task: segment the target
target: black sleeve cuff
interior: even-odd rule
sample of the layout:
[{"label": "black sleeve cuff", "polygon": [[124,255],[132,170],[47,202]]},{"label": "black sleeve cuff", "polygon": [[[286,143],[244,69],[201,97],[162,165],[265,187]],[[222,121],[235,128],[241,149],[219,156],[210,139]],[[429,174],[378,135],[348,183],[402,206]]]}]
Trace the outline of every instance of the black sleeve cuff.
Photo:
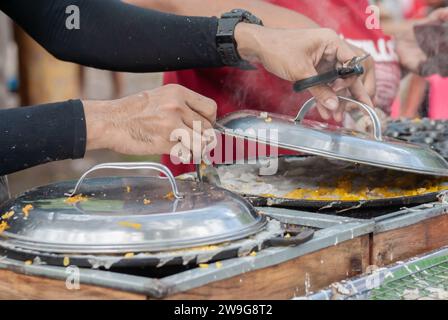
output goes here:
[{"label": "black sleeve cuff", "polygon": [[66,102],[48,104],[37,106],[0,110],[0,131],[2,135],[0,141],[0,175],[8,174],[37,165],[58,160],[83,158],[85,152],[86,144],[86,126],[83,106],[81,100],[71,100]]},{"label": "black sleeve cuff", "polygon": [[72,159],[79,159],[84,157],[86,149],[86,139],[87,141],[86,132],[87,132],[86,128],[86,124],[83,103],[79,100],[70,100],[67,102],[71,105],[73,112],[73,146]]}]

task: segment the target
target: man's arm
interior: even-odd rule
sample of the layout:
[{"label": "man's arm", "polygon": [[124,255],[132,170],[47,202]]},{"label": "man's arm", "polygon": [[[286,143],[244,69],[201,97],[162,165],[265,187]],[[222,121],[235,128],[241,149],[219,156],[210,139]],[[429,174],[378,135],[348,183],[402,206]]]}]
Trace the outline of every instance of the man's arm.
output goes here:
[{"label": "man's arm", "polygon": [[0,110],[0,176],[52,161],[82,158],[86,150],[107,149],[126,154],[139,155],[169,154],[175,146],[177,151],[182,151],[181,158],[186,160],[191,157],[191,147],[193,142],[171,137],[174,131],[181,129],[190,137],[194,137],[195,122],[201,123],[202,134],[208,129],[209,134],[215,132],[211,129],[216,117],[216,102],[177,85],[168,85],[154,90],[141,92],[121,99],[108,101],[84,101],[76,100],[28,107]]},{"label": "man's arm", "polygon": [[[219,66],[223,65],[216,47],[217,18],[207,18],[179,16],[148,10],[114,0],[41,0],[37,1],[17,0],[3,0],[0,4],[0,9],[7,13],[46,48],[61,59],[95,67],[121,71],[143,72]],[[268,71],[285,80],[296,81],[315,76],[323,65],[343,63],[353,58],[356,54],[333,30],[316,28],[277,29],[244,23],[239,23],[235,29],[235,40],[238,52],[243,59],[262,64]],[[339,107],[339,102],[333,89],[325,84],[309,89],[320,105],[333,111]],[[372,104],[362,83],[355,76],[342,81],[340,89],[349,88],[354,97],[367,104]],[[68,30],[65,26],[67,16],[64,11],[68,5],[78,5],[80,13],[80,30]]]},{"label": "man's arm", "polygon": [[0,175],[8,174],[17,171],[43,163],[71,158],[72,159],[83,158],[86,144],[86,132],[83,106],[79,99],[65,102],[28,107],[0,110]]},{"label": "man's arm", "polygon": [[[249,11],[262,19],[265,26],[270,28],[287,29],[307,29],[320,28],[317,23],[305,16],[299,13],[265,1],[259,0],[208,0],[205,6],[203,0],[123,0],[123,1],[134,5],[175,14],[194,16],[220,16],[224,13],[236,8],[244,9]],[[374,63],[373,59],[369,59],[364,65],[365,73],[361,78],[364,86],[370,97],[375,97],[376,85]],[[322,101],[327,97],[332,96],[327,87],[317,87],[312,89],[312,94]],[[346,43],[356,55],[360,56],[366,54],[363,50]],[[321,115],[324,117],[328,114],[321,108]],[[269,70],[285,79],[285,75],[280,75],[273,70]],[[355,94],[355,97],[362,99],[360,96]],[[291,39],[292,45],[296,39]],[[239,43],[238,48],[243,48]],[[363,100],[368,102],[368,99]]]},{"label": "man's arm", "polygon": [[[216,48],[215,39],[217,28],[217,18],[179,16],[141,8],[114,0],[41,0],[37,1],[19,0],[1,0],[0,9],[7,14],[38,42],[55,56],[60,59],[98,68],[120,71],[135,72],[151,72],[192,68],[223,66]],[[66,8],[72,5],[79,7],[80,30],[66,28],[66,21],[70,15],[66,13]]]}]

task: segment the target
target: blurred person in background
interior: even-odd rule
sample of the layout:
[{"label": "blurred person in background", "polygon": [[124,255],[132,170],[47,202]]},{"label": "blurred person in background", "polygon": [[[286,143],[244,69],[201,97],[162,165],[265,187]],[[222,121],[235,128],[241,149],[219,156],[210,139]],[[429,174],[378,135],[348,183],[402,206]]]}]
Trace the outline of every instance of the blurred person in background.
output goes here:
[{"label": "blurred person in background", "polygon": [[[448,119],[448,109],[445,102],[448,101],[448,79],[438,75],[433,75],[428,77],[424,77],[417,74],[410,74],[403,83],[402,93],[393,106],[392,114],[395,118],[399,117],[412,119],[418,117],[429,117],[433,119]],[[381,0],[384,23],[383,24],[385,32],[398,38],[416,23],[427,23],[434,22],[438,20],[442,22],[447,20],[440,9],[448,6],[448,0]],[[410,55],[414,53],[409,52]]]},{"label": "blurred person in background", "polygon": [[[448,120],[448,77],[443,77],[439,75],[434,75],[426,79],[429,81],[429,109],[428,116],[433,119],[439,119]],[[430,3],[438,2],[438,6],[445,6],[446,8],[442,10],[438,10],[430,15],[444,22],[448,22],[448,0],[443,1],[427,0],[429,4]]]},{"label": "blurred person in background", "polygon": [[[373,12],[367,10],[371,2],[364,0],[272,0],[268,1],[254,0],[230,0],[226,1],[210,0],[206,5],[200,0],[125,0],[133,4],[177,14],[219,16],[234,7],[246,9],[260,17],[268,27],[281,28],[297,28],[321,26],[333,29],[339,34],[361,55],[367,52],[374,58],[364,65],[366,70],[363,80],[366,88],[371,96],[378,113],[390,114],[393,102],[398,92],[402,75],[401,68],[416,72],[420,57],[416,55],[406,55],[403,51],[397,52],[393,39],[382,31],[375,23],[376,17]],[[295,116],[303,103],[311,96],[307,93],[293,93],[290,83],[268,73],[261,68],[248,72],[227,68],[213,69],[189,70],[165,73],[164,83],[178,83],[213,99],[218,102],[218,117],[240,109],[253,109]],[[352,117],[346,114],[342,122],[344,126],[364,131],[370,123],[367,117],[356,115]],[[193,165],[174,165],[168,156],[164,156],[163,161],[177,174],[194,170]],[[320,113],[309,114],[314,119],[322,119]],[[417,44],[413,43],[404,43],[414,50]],[[324,120],[334,122],[327,115]]]}]

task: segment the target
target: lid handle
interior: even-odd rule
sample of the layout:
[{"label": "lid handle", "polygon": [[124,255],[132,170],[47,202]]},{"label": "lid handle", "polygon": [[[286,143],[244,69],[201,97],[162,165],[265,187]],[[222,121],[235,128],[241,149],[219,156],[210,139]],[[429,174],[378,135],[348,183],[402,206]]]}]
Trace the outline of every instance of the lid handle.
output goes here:
[{"label": "lid handle", "polygon": [[[347,97],[338,96],[339,100],[342,100],[354,103],[360,107],[368,114],[371,119],[373,126],[373,134],[374,138],[378,141],[382,141],[382,134],[381,123],[376,113],[373,108],[368,105]],[[308,111],[315,106],[315,98],[313,97],[306,102],[299,111],[295,119],[296,122],[301,123]]]},{"label": "lid handle", "polygon": [[105,169],[133,170],[142,169],[148,169],[155,170],[159,172],[164,174],[170,182],[173,194],[176,199],[182,199],[183,195],[179,192],[176,181],[171,171],[167,167],[163,165],[158,163],[146,162],[134,163],[106,163],[97,165],[93,167],[83,174],[78,181],[72,193],[67,193],[64,195],[71,197],[77,194],[81,185],[86,177],[91,173],[98,170]]}]

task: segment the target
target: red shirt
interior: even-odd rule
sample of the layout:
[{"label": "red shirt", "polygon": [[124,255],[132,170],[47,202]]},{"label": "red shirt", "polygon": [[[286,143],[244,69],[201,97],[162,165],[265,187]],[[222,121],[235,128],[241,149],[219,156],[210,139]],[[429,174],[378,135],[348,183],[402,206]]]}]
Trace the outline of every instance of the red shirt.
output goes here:
[{"label": "red shirt", "polygon": [[[290,82],[280,79],[261,68],[253,71],[246,71],[235,68],[221,68],[215,69],[189,70],[165,73],[165,83],[178,83],[216,101],[218,105],[218,117],[237,110],[246,109],[252,109],[290,115],[296,115],[301,105],[311,96],[307,93],[294,93]],[[388,110],[397,93],[400,79],[400,71],[391,39],[383,34],[382,30],[370,30],[366,27],[365,22],[368,15],[365,10],[369,5],[367,0],[271,0],[271,3],[299,12],[311,18],[322,26],[332,28],[343,36],[346,40],[370,53],[376,62],[377,88],[376,106]],[[170,163],[169,156],[163,156],[163,162],[172,168],[175,174],[194,170],[194,166],[175,166]]]}]

